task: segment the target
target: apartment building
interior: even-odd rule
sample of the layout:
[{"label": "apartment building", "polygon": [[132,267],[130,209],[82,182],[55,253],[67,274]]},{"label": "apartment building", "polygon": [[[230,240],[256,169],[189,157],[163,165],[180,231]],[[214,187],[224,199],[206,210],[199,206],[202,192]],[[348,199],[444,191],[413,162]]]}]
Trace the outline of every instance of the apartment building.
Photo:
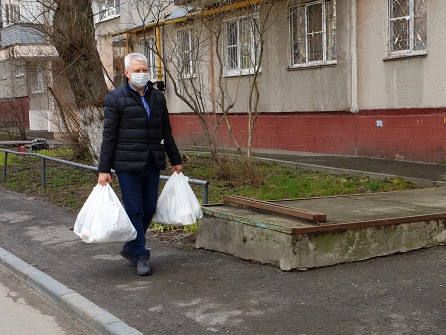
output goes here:
[{"label": "apartment building", "polygon": [[[192,8],[192,2],[184,2],[168,14],[154,19],[109,30],[103,37],[99,50],[106,50],[120,41],[122,55],[131,52],[147,50],[154,80],[164,84],[175,137],[180,144],[192,145],[206,143],[200,122],[188,103],[177,95],[190,86],[200,87],[202,102],[208,117],[218,117],[223,112],[219,80],[225,83],[226,96],[236,97],[225,102],[234,103],[229,112],[233,135],[241,144],[248,142],[248,110],[249,88],[255,77],[259,98],[257,108],[260,113],[255,124],[252,142],[254,147],[309,152],[372,156],[430,162],[437,162],[446,159],[446,82],[444,78],[446,55],[442,37],[445,32],[446,6],[443,0],[299,0],[275,2],[271,7],[259,0],[220,4],[210,1],[203,2],[199,8]],[[234,144],[224,123],[219,130],[219,144],[230,146]]]}]

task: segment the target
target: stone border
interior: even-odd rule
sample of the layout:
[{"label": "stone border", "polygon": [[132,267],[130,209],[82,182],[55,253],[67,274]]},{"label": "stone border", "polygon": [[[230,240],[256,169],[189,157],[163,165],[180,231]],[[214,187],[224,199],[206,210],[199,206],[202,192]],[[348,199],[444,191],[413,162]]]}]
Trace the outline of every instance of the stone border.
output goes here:
[{"label": "stone border", "polygon": [[80,321],[86,326],[97,334],[106,335],[144,335],[141,332],[129,326],[118,318],[67,287],[41,271],[37,269],[0,247],[0,266],[17,278],[41,294],[53,303]]}]

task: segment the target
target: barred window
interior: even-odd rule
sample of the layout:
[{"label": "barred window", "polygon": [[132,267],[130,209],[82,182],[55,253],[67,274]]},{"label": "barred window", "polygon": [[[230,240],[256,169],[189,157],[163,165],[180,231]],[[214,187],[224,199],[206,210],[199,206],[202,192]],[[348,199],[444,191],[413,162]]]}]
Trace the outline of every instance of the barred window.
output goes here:
[{"label": "barred window", "polygon": [[309,66],[327,64],[335,64],[337,55],[336,40],[336,0],[331,1],[323,0],[310,2],[295,6],[290,7],[290,22],[291,44],[291,66],[297,67],[302,66]]},{"label": "barred window", "polygon": [[258,14],[241,17],[236,19],[224,21],[224,50],[225,72],[226,75],[237,75],[252,74],[258,65],[259,55],[259,43],[260,39],[259,26],[259,18]]},{"label": "barred window", "polygon": [[1,64],[0,62],[0,69],[1,71],[0,70],[1,79],[3,80],[7,79],[7,73],[6,62],[2,62]]},{"label": "barred window", "polygon": [[32,64],[30,67],[30,73],[29,71],[31,88],[31,93],[40,93],[44,92],[44,83],[43,70],[41,65],[39,64]]},{"label": "barred window", "polygon": [[20,77],[24,76],[24,67],[25,67],[24,63],[20,62],[16,63],[15,62],[14,77]]},{"label": "barred window", "polygon": [[156,71],[157,67],[156,60],[156,56],[154,50],[156,50],[155,39],[154,37],[149,37],[151,38],[147,38],[141,39],[139,45],[140,53],[146,56],[147,59],[150,78],[152,81],[156,81]]},{"label": "barred window", "polygon": [[427,0],[389,0],[389,35],[390,39],[389,44],[389,51],[390,55],[413,54],[425,54],[427,51]]},{"label": "barred window", "polygon": [[195,69],[197,58],[197,50],[195,36],[195,31],[192,27],[187,29],[182,29],[177,31],[178,53],[178,69],[180,78],[187,78],[191,77],[195,75]]},{"label": "barred window", "polygon": [[5,0],[5,5],[4,10],[5,8],[5,14],[6,24],[8,25],[20,21],[21,17],[20,8],[20,4],[18,0]]},{"label": "barred window", "polygon": [[120,15],[120,0],[103,0],[98,2],[99,21],[102,21],[116,17]]}]

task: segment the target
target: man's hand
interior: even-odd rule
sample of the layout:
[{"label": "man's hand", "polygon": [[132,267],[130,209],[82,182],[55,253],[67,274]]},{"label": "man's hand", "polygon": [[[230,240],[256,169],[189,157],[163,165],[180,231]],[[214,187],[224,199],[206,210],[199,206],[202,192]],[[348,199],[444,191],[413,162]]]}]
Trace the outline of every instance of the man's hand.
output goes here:
[{"label": "man's hand", "polygon": [[182,165],[175,165],[177,166],[172,166],[172,173],[176,173],[175,172],[178,174],[182,172]]},{"label": "man's hand", "polygon": [[106,173],[100,172],[98,178],[98,184],[103,185],[101,186],[106,186],[108,182],[109,183],[112,184],[112,178],[110,173]]}]

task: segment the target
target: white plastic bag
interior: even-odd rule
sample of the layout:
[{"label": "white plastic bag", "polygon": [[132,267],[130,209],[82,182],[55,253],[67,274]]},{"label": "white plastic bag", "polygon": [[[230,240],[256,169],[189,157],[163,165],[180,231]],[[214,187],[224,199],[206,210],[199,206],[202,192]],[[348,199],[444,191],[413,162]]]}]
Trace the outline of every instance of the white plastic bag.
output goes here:
[{"label": "white plastic bag", "polygon": [[202,213],[201,206],[188,182],[188,178],[183,175],[183,173],[178,174],[174,172],[165,185],[158,201],[156,212],[152,220],[152,222],[161,224],[179,226],[191,225],[195,223],[197,219],[201,219],[203,214]]},{"label": "white plastic bag", "polygon": [[78,215],[74,228],[74,231],[84,242],[93,243],[125,242],[136,239],[137,233],[119,200],[110,185],[104,186],[97,184],[94,188]]}]

